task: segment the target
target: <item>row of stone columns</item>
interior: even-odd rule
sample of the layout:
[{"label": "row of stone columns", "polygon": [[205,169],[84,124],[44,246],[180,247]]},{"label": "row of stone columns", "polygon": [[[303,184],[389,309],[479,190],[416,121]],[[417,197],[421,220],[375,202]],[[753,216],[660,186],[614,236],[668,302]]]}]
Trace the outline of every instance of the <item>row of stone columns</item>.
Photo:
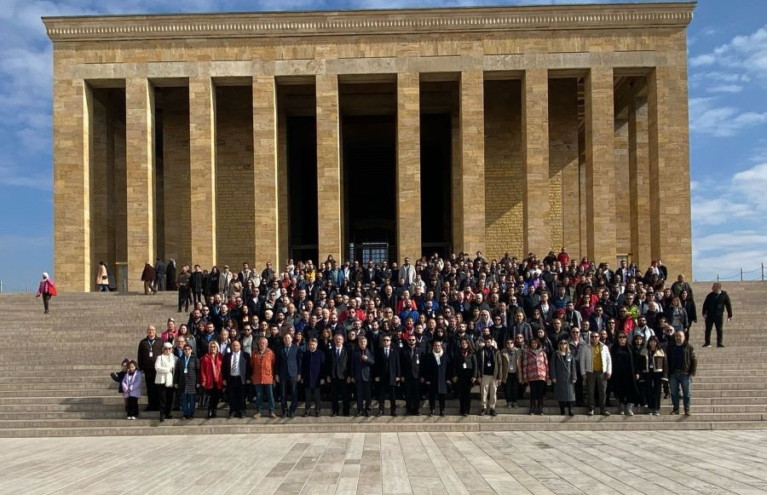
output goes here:
[{"label": "row of stone columns", "polygon": [[[632,248],[640,256],[663,257],[666,265],[690,273],[689,184],[687,106],[674,103],[687,100],[686,71],[660,67],[649,75],[647,104],[633,97],[629,114]],[[88,84],[81,81],[56,81],[54,108],[56,151],[56,273],[68,289],[85,290],[90,288],[89,138],[91,122]],[[591,259],[614,261],[616,254],[614,130],[614,69],[595,66],[585,78],[585,193],[586,253]],[[138,273],[145,262],[154,260],[154,91],[149,79],[126,79],[127,181],[127,256],[130,291],[139,289]],[[457,150],[453,166],[454,250],[474,253],[485,248],[484,72],[471,69],[460,74]],[[215,86],[212,78],[189,78],[191,251],[192,261],[208,268],[216,263],[216,163]],[[547,69],[525,70],[522,88],[522,130],[524,197],[524,249],[542,255],[552,248],[549,232],[549,74]],[[255,251],[251,262],[261,267],[267,260],[278,266],[285,239],[281,239],[279,196],[277,89],[274,76],[258,76],[253,79],[254,193],[257,197],[253,226]],[[318,252],[321,260],[329,254],[342,260],[343,202],[338,75],[316,75]],[[420,75],[404,73],[397,75],[397,258],[421,256],[420,180]],[[648,143],[640,141],[646,124]],[[647,177],[642,173],[644,161],[649,161]]]}]

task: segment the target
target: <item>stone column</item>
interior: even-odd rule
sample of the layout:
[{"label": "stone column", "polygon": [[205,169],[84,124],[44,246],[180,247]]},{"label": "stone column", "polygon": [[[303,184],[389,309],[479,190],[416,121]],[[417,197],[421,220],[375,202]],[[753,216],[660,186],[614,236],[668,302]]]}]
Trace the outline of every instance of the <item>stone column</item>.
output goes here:
[{"label": "stone column", "polygon": [[630,195],[629,158],[629,125],[627,111],[620,115],[616,115],[614,124],[615,190],[616,254],[626,255],[631,252],[631,205],[629,199]]},{"label": "stone column", "polygon": [[524,194],[523,209],[523,226],[524,232],[523,255],[532,252],[537,253],[540,258],[546,256],[551,248],[550,231],[548,226],[549,214],[549,148],[548,69],[527,69],[525,73],[522,89],[522,143]]},{"label": "stone column", "polygon": [[473,256],[475,251],[485,251],[485,182],[484,159],[484,75],[482,70],[469,70],[461,73],[459,114],[460,124],[460,188],[454,192],[458,207],[453,209],[458,212],[463,225],[458,238],[458,242],[454,242],[458,251],[466,252]]},{"label": "stone column", "polygon": [[254,173],[255,211],[254,216],[255,250],[254,267],[260,271],[270,261],[275,270],[281,269],[278,257],[279,243],[278,184],[277,135],[277,105],[275,80],[273,76],[259,76],[253,78],[253,118],[254,140]]},{"label": "stone column", "polygon": [[83,80],[67,80],[56,78],[53,85],[54,191],[54,279],[60,292],[84,292],[92,289],[95,278],[95,267],[90,267],[91,249],[90,200],[90,155],[92,104],[91,90]]},{"label": "stone column", "polygon": [[280,263],[279,267],[280,271],[288,258],[289,260],[289,246],[288,242],[289,236],[289,184],[287,155],[288,151],[287,144],[287,118],[285,110],[280,110],[278,105],[278,136],[277,140],[278,146],[277,156],[278,166],[278,217],[280,220],[278,223],[278,232],[279,246],[278,251]]},{"label": "stone column", "polygon": [[126,148],[127,152],[126,165],[127,189],[127,267],[128,291],[133,292],[143,290],[143,284],[140,279],[145,263],[155,264],[155,206],[154,202],[155,184],[155,160],[154,123],[155,119],[154,88],[146,78],[128,78],[126,82]]},{"label": "stone column", "polygon": [[585,80],[585,128],[586,222],[587,252],[591,261],[596,263],[609,262],[614,266],[616,259],[615,197],[614,132],[614,80],[612,68],[593,67]]},{"label": "stone column", "polygon": [[683,55],[679,60],[679,65],[657,67],[648,77],[649,124],[650,188],[651,194],[650,203],[652,238],[651,254],[653,259],[662,259],[669,270],[669,277],[674,280],[679,272],[690,278],[692,273],[689,144],[687,73]]},{"label": "stone column", "polygon": [[198,264],[204,269],[209,270],[217,261],[216,242],[216,163],[215,86],[210,78],[189,78],[190,144],[191,227],[191,250],[192,264]]},{"label": "stone column", "polygon": [[342,244],[342,192],[343,184],[341,172],[339,100],[338,89],[338,76],[333,74],[316,75],[317,160],[318,214],[318,262],[323,262],[330,254],[340,264],[344,250]]},{"label": "stone column", "polygon": [[421,257],[422,252],[421,227],[420,128],[420,77],[418,73],[399,73],[397,81],[397,168],[396,172],[397,196],[397,260],[401,262],[409,256],[413,261]]},{"label": "stone column", "polygon": [[629,170],[631,233],[631,244],[632,262],[636,262],[641,270],[651,263],[651,230],[649,172],[648,107],[646,97],[633,95],[629,103]]}]

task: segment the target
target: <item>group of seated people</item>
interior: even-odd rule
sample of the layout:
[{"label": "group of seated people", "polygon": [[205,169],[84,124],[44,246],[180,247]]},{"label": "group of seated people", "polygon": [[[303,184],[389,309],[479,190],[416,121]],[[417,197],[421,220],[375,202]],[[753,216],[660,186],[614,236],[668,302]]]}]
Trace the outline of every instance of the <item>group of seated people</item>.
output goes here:
[{"label": "group of seated people", "polygon": [[[332,415],[350,416],[354,400],[357,416],[382,415],[395,415],[404,401],[406,415],[419,415],[426,398],[429,414],[445,415],[447,398],[458,398],[458,414],[497,415],[497,396],[501,395],[511,410],[527,396],[530,414],[544,414],[544,398],[557,400],[561,415],[574,415],[573,406],[587,406],[587,415],[608,415],[614,397],[622,415],[632,416],[644,405],[648,414],[659,415],[662,395],[672,398],[672,414],[680,414],[680,392],[685,415],[690,415],[690,378],[696,374],[697,359],[688,339],[690,326],[698,320],[692,289],[681,274],[673,284],[659,259],[643,274],[623,261],[615,271],[606,263],[570,260],[564,247],[558,255],[552,252],[540,262],[533,253],[521,261],[506,255],[500,260],[486,260],[479,251],[473,259],[464,253],[443,259],[436,255],[400,265],[346,263],[339,266],[331,256],[321,265],[290,260],[282,273],[275,273],[270,264],[258,274],[245,263],[240,273],[209,271],[220,277],[198,296],[189,289],[189,273],[201,273],[183,266],[178,280],[179,309],[194,300],[188,320],[179,324],[171,317],[161,335],[152,325],[138,345],[137,359],[123,362],[123,371],[115,377],[125,398],[127,419],[137,419],[143,382],[149,400],[145,411],[158,411],[162,422],[178,407],[186,420],[194,417],[198,402],[213,419],[223,398],[229,405],[229,417],[246,417],[249,401],[257,417],[277,418],[276,402],[283,417],[293,417],[302,401],[304,416],[320,416],[323,401],[330,402]],[[481,408],[472,410],[472,390],[478,385]]]}]

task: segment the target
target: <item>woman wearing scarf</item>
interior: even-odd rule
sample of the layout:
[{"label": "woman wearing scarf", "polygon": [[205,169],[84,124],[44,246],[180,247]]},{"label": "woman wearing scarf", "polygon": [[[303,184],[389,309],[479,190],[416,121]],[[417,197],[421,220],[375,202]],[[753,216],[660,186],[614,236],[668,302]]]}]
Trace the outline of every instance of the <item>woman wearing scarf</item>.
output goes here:
[{"label": "woman wearing scarf", "polygon": [[540,341],[534,337],[522,354],[521,365],[519,369],[521,383],[527,383],[530,387],[530,415],[536,414],[543,415],[543,405],[546,386],[546,382],[549,372],[548,358],[546,352],[542,349]]},{"label": "woman wearing scarf", "polygon": [[444,416],[448,380],[458,381],[452,371],[450,359],[448,355],[444,352],[440,341],[435,341],[432,345],[432,351],[426,354],[424,363],[421,369],[421,378],[428,388],[429,396],[430,415],[434,414],[436,400],[438,397],[440,410],[439,415]]}]

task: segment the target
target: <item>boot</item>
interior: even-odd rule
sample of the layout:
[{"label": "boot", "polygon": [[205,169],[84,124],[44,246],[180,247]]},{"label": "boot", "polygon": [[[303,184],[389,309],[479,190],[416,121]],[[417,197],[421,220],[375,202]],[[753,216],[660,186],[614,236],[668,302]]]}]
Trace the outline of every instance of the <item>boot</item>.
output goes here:
[{"label": "boot", "polygon": [[530,406],[529,415],[532,415],[536,413],[537,412],[536,408],[537,409],[535,401],[532,399],[530,399]]},{"label": "boot", "polygon": [[565,415],[565,406],[563,401],[559,401],[560,414],[563,416]]},{"label": "boot", "polygon": [[630,416],[634,416],[633,408],[633,404],[628,404],[626,407],[627,415]]},{"label": "boot", "polygon": [[543,407],[544,401],[545,400],[541,399],[539,401],[538,410],[538,414],[542,416],[544,415]]}]

